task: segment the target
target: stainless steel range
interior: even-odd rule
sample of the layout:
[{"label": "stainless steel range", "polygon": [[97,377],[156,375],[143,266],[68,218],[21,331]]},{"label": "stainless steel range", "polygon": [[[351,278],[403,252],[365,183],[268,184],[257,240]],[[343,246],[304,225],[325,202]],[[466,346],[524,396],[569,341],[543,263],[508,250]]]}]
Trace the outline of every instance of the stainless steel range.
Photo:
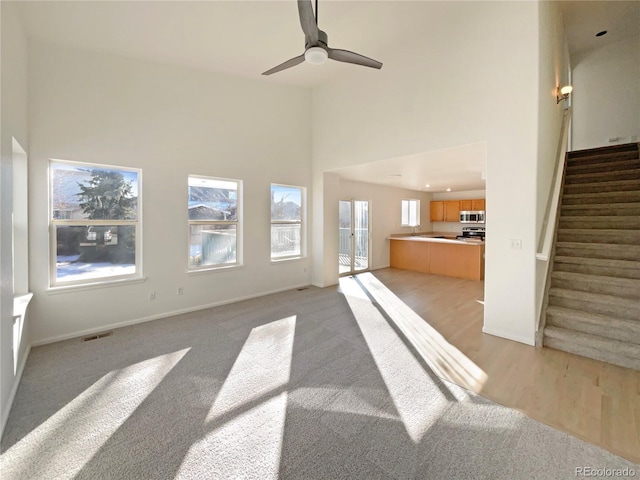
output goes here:
[{"label": "stainless steel range", "polygon": [[455,238],[460,239],[468,239],[485,240],[485,227],[462,227],[462,235],[459,235]]}]

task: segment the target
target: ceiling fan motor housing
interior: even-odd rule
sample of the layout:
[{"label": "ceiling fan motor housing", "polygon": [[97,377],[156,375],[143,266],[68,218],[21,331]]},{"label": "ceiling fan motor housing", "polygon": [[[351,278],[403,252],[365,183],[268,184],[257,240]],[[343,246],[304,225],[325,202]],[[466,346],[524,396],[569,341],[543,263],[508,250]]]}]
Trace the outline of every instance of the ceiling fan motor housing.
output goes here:
[{"label": "ceiling fan motor housing", "polygon": [[305,43],[305,50],[311,47],[315,46],[319,46],[325,48],[329,47],[328,46],[328,36],[324,31],[320,30],[318,30],[318,42],[313,44],[309,43]]}]

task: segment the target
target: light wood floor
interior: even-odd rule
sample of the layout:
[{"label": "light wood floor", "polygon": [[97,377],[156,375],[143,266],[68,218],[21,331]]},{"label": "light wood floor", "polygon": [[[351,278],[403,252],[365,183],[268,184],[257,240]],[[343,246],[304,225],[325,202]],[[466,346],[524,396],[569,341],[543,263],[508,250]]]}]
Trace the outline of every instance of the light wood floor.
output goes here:
[{"label": "light wood floor", "polygon": [[[531,418],[590,442],[636,463],[640,463],[640,372],[548,348],[537,348],[482,333],[483,313],[483,282],[451,278],[396,269],[383,269],[372,272],[380,281],[486,373],[489,377],[480,391],[481,395],[505,406],[519,410]],[[454,382],[454,378],[444,378]]]}]

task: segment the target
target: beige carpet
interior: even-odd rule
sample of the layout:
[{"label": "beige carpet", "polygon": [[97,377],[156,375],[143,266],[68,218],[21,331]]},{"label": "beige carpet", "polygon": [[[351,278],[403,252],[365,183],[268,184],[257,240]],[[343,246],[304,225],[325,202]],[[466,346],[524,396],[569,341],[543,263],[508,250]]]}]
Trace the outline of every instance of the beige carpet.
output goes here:
[{"label": "beige carpet", "polygon": [[[370,292],[371,285],[348,277],[341,288],[297,290],[116,330],[113,335],[88,342],[75,339],[32,349],[2,443],[1,479],[283,479],[560,479],[575,478],[576,468],[602,469],[594,478],[606,478],[611,469],[631,469],[640,476],[640,467],[601,449],[550,428],[435,376],[426,361],[449,358],[452,352],[434,344],[432,353],[419,352],[404,336],[416,324],[406,323],[408,313],[400,306],[382,300],[383,291]],[[443,361],[437,365],[473,371],[467,363]]]}]

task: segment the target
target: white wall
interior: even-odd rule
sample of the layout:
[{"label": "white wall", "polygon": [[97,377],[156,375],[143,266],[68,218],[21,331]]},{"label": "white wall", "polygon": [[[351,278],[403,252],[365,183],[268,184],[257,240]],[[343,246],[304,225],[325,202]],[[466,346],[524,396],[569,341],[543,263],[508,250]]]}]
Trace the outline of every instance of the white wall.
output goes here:
[{"label": "white wall", "polygon": [[[487,142],[486,202],[492,208],[486,227],[492,234],[486,248],[485,331],[528,343],[534,342],[535,250],[536,177],[538,112],[538,4],[534,2],[411,2],[416,14],[423,16],[430,27],[422,30],[419,38],[408,39],[402,47],[379,57],[384,63],[382,70],[353,69],[350,77],[316,89],[313,93],[313,164],[314,186],[321,187],[325,171],[345,166],[483,141]],[[316,255],[314,259],[314,282],[325,285],[334,280],[330,271],[334,262],[330,246],[338,231],[329,224],[320,225],[316,216]],[[509,240],[522,238],[523,250],[509,250]],[[327,205],[314,204],[314,213]]]},{"label": "white wall", "polygon": [[[5,426],[21,370],[14,374],[12,321],[13,317],[12,227],[13,195],[13,182],[12,159],[14,137],[21,145],[26,146],[28,141],[27,104],[27,48],[26,39],[15,10],[15,3],[0,2],[1,22],[1,54],[2,60],[0,101],[1,99],[1,133],[0,150],[1,158],[0,181],[0,340],[0,437]],[[18,365],[23,365],[27,353],[28,327],[19,350]]]},{"label": "white wall", "polygon": [[[558,2],[540,2],[540,33],[539,42],[540,54],[538,111],[538,136],[536,212],[536,248],[543,231],[553,177],[559,154],[562,150],[560,146],[563,115],[566,105],[565,101],[556,102],[557,87],[569,84],[569,55],[561,9]],[[540,308],[543,300],[544,290],[548,267],[548,261],[536,260],[536,313]],[[548,228],[554,228],[553,224]]]},{"label": "white wall", "polygon": [[[38,343],[99,330],[114,325],[146,319],[310,283],[310,263],[307,259],[274,264],[270,263],[270,182],[311,187],[310,156],[310,94],[307,90],[230,77],[202,71],[56,47],[35,42],[30,50],[30,180],[31,284],[35,295],[32,305],[33,342]],[[141,168],[143,185],[143,263],[144,283],[52,293],[47,291],[49,254],[47,193],[48,162],[50,158]],[[244,267],[211,273],[187,274],[187,176],[191,174],[239,179],[244,180]],[[156,291],[156,301],[147,300],[149,291]],[[175,294],[178,286],[185,288],[182,297]]]},{"label": "white wall", "polygon": [[[473,191],[449,192],[441,192],[433,194],[433,200],[456,200],[479,199],[486,199],[486,190],[475,190]],[[440,232],[461,233],[464,226],[469,226],[471,225],[457,222],[433,222],[433,231]]]},{"label": "white wall", "polygon": [[[431,223],[429,219],[429,203],[431,199],[431,194],[422,192],[341,179],[339,186],[339,196],[341,200],[365,200],[369,202],[369,212],[371,239],[370,266],[372,270],[389,267],[390,261],[390,246],[388,238],[391,234],[403,233],[408,234],[412,232],[412,227],[401,227],[401,200],[406,199],[415,199],[420,200],[420,232],[426,232],[431,231]],[[334,222],[338,222],[337,216]]]},{"label": "white wall", "polygon": [[573,107],[572,128],[572,150],[578,150],[622,143],[637,142],[640,138],[640,35],[625,40],[606,45],[597,49],[572,56],[571,60],[573,81],[572,103]]}]

